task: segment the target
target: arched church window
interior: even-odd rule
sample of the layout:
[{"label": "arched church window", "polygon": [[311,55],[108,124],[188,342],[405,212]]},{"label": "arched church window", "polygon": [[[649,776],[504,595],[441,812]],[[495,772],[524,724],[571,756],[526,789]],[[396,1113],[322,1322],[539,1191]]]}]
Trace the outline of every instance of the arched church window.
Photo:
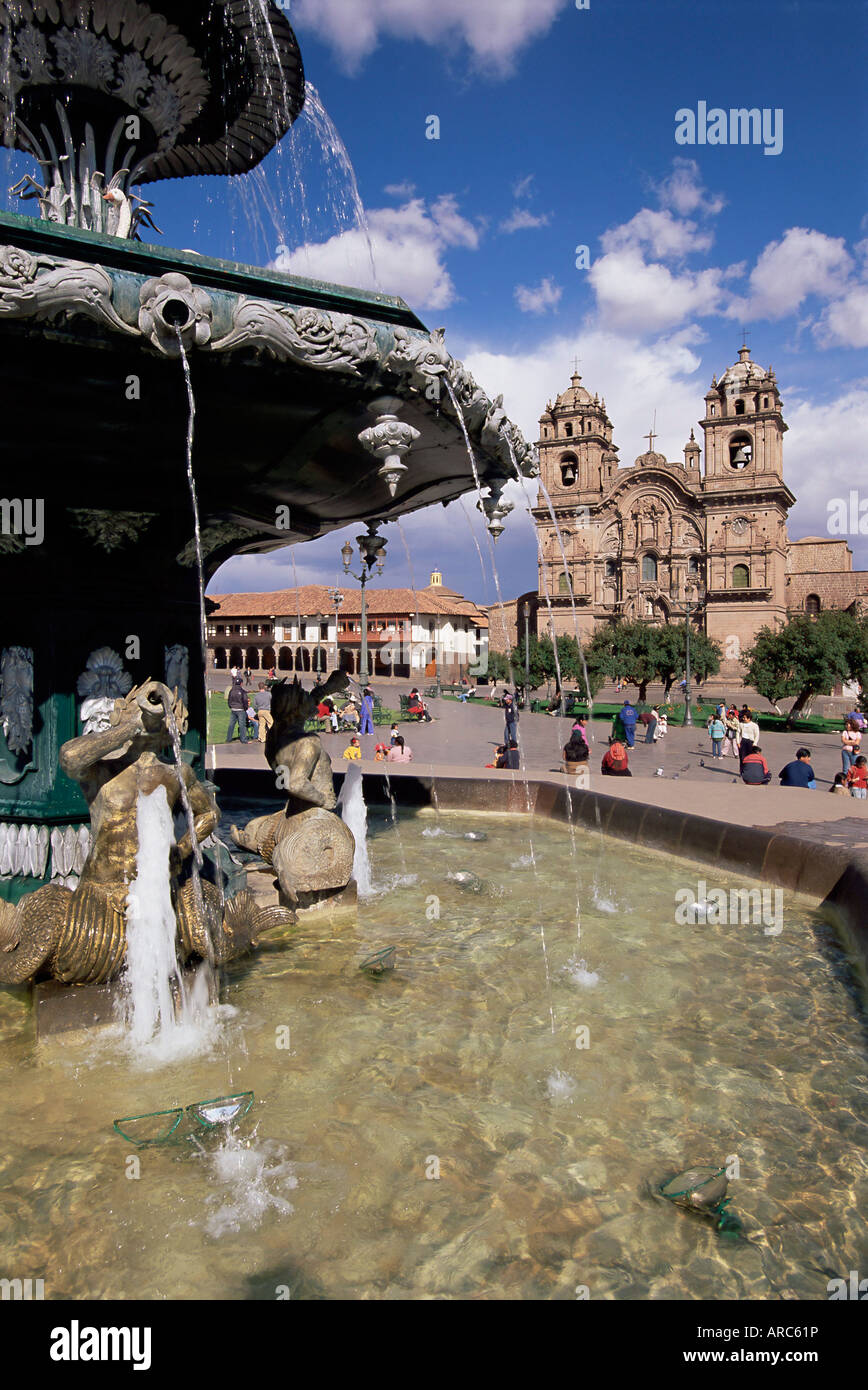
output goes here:
[{"label": "arched church window", "polygon": [[657,580],[658,574],[657,559],[652,555],[644,555],[642,558],[641,572],[642,578],[642,582],[653,582]]},{"label": "arched church window", "polygon": [[605,562],[605,577],[608,579],[612,579],[617,577],[617,562],[613,559],[607,559]]},{"label": "arched church window", "polygon": [[566,487],[575,485],[577,478],[577,457],[573,454],[563,454],[560,461],[561,475],[562,485]]},{"label": "arched church window", "polygon": [[808,615],[813,616],[819,615],[821,608],[821,601],[818,595],[814,594],[808,594],[805,600],[805,610]]},{"label": "arched church window", "polygon": [[716,405],[712,404],[709,409],[709,415],[713,418],[716,414]]},{"label": "arched church window", "polygon": [[561,572],[559,576],[558,585],[558,590],[559,594],[567,594],[571,593],[569,577],[566,572]]},{"label": "arched church window", "polygon": [[688,559],[688,574],[693,575],[698,575],[700,572],[700,559],[696,556],[690,556]]},{"label": "arched church window", "polygon": [[763,410],[768,409],[768,396],[764,396],[763,399]]},{"label": "arched church window", "polygon": [[565,426],[565,433],[567,437],[572,437],[573,433],[573,426],[571,422],[567,422]]},{"label": "arched church window", "polygon": [[753,443],[750,435],[744,432],[740,432],[731,436],[729,443],[729,458],[730,466],[737,471],[746,468],[751,464],[753,456]]},{"label": "arched church window", "polygon": [[745,402],[742,398],[735,401],[735,415],[741,415],[745,414]]},{"label": "arched church window", "polygon": [[750,588],[750,568],[745,564],[736,564],[733,569],[732,582],[732,587],[735,589]]}]

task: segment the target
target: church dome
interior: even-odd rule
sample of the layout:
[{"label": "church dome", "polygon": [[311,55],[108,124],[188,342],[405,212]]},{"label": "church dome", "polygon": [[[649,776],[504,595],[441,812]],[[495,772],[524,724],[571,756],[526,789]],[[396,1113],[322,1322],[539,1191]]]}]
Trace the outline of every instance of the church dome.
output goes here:
[{"label": "church dome", "polygon": [[750,359],[750,350],[746,345],[740,349],[738,362],[727,368],[719,383],[721,387],[739,390],[752,383],[758,383],[766,379],[766,373],[759,365]]},{"label": "church dome", "polygon": [[564,409],[574,409],[580,406],[594,404],[594,399],[591,395],[581,384],[581,376],[576,371],[571,378],[571,387],[557,396],[556,407]]}]

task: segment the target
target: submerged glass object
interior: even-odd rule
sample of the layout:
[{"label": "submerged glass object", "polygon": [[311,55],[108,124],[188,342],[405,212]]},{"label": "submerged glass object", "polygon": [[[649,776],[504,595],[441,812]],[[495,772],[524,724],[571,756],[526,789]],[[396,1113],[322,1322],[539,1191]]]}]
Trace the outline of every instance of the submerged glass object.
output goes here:
[{"label": "submerged glass object", "polygon": [[248,1114],[253,1103],[254,1093],[250,1091],[233,1095],[220,1097],[188,1106],[186,1110],[203,1128],[212,1129]]},{"label": "submerged glass object", "polygon": [[204,1129],[215,1129],[247,1114],[252,1106],[254,1099],[254,1091],[249,1091],[167,1110],[113,1120],[113,1128],[124,1138],[140,1147],[194,1138],[193,1134],[176,1134],[182,1119],[186,1115]]},{"label": "submerged glass object", "polygon": [[658,1190],[661,1195],[677,1205],[715,1219],[716,1229],[722,1234],[741,1234],[742,1226],[735,1214],[727,1210],[732,1200],[726,1196],[728,1181],[725,1168],[716,1168],[708,1166],[698,1166],[683,1171],[660,1186]]},{"label": "submerged glass object", "polygon": [[185,1111],[179,1107],[173,1109],[117,1119],[113,1121],[113,1128],[124,1138],[140,1147],[169,1141],[176,1131]]},{"label": "submerged glass object", "polygon": [[361,964],[359,968],[371,974],[379,975],[388,970],[394,969],[396,962],[396,947],[390,946],[381,949],[367,957]]}]

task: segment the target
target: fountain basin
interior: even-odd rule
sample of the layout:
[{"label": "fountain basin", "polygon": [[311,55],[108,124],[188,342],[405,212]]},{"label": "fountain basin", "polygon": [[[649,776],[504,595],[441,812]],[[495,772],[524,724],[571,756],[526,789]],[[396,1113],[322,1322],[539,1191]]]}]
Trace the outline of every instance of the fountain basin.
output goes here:
[{"label": "fountain basin", "polygon": [[[275,1298],[278,1284],[296,1298],[574,1298],[579,1283],[595,1298],[825,1298],[825,1268],[855,1269],[868,1232],[864,1219],[866,1103],[863,1017],[846,989],[841,952],[809,904],[788,894],[781,937],[769,938],[761,928],[677,924],[672,907],[686,875],[684,862],[582,832],[538,818],[407,809],[397,819],[371,814],[374,883],[393,886],[362,904],[356,926],[331,937],[310,915],[291,936],[228,968],[226,1000],[238,1010],[208,1053],[157,1068],[138,1067],[106,1034],[35,1057],[20,1001],[0,996],[0,1074],[9,1114],[7,1157],[19,1190],[40,1196],[12,1212],[0,1242],[26,1276],[58,1273],[46,1296],[184,1297],[191,1259],[198,1271],[197,1296]],[[130,1183],[123,1174],[128,1151],[110,1121],[242,1088],[257,1095],[244,1133],[254,1130],[242,1172],[224,1147],[198,1154],[150,1153],[156,1182]],[[723,1247],[705,1225],[654,1197],[656,1185],[687,1166],[724,1164],[734,1155],[741,1167],[729,1190],[753,1245]],[[469,897],[448,882],[459,862],[503,892]],[[358,968],[366,956],[395,945],[397,966],[375,980]],[[484,828],[485,842],[422,834],[437,825],[447,831]],[[540,902],[544,902],[550,993],[540,943]],[[181,1217],[185,1241],[166,1239]],[[63,1220],[51,1219],[62,1189]]]}]

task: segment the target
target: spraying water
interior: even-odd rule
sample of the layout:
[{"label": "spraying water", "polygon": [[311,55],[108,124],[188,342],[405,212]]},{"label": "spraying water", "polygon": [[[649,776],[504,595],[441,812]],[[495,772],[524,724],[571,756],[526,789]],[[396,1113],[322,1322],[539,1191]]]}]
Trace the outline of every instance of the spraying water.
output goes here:
[{"label": "spraying water", "polygon": [[354,835],[355,843],[353,874],[361,897],[373,896],[374,888],[367,839],[367,810],[364,799],[361,768],[355,763],[348,766],[339,800],[342,819]]},{"label": "spraying water", "polygon": [[[446,386],[453,407],[461,427],[479,499],[482,503],[482,489],[477,465],[464,414],[451,382],[447,375]],[[539,927],[547,990],[548,1004],[552,1034],[555,1034],[555,1023],[550,970],[544,924],[540,919]],[[504,628],[506,628],[506,617],[499,576],[490,533],[486,530],[498,603]],[[524,784],[528,815],[532,812],[526,765],[524,771]],[[529,835],[529,848],[535,877],[537,872],[537,867],[532,835]],[[512,682],[515,686],[514,674],[510,668]]]},{"label": "spraying water", "polygon": [[127,901],[126,1007],[129,1039],[135,1050],[160,1060],[168,1060],[198,1052],[213,1030],[207,977],[200,973],[189,990],[179,968],[176,946],[177,927],[171,892],[169,853],[175,842],[173,820],[165,788],[161,786],[149,794],[140,793],[137,802],[137,875],[130,885]]}]

